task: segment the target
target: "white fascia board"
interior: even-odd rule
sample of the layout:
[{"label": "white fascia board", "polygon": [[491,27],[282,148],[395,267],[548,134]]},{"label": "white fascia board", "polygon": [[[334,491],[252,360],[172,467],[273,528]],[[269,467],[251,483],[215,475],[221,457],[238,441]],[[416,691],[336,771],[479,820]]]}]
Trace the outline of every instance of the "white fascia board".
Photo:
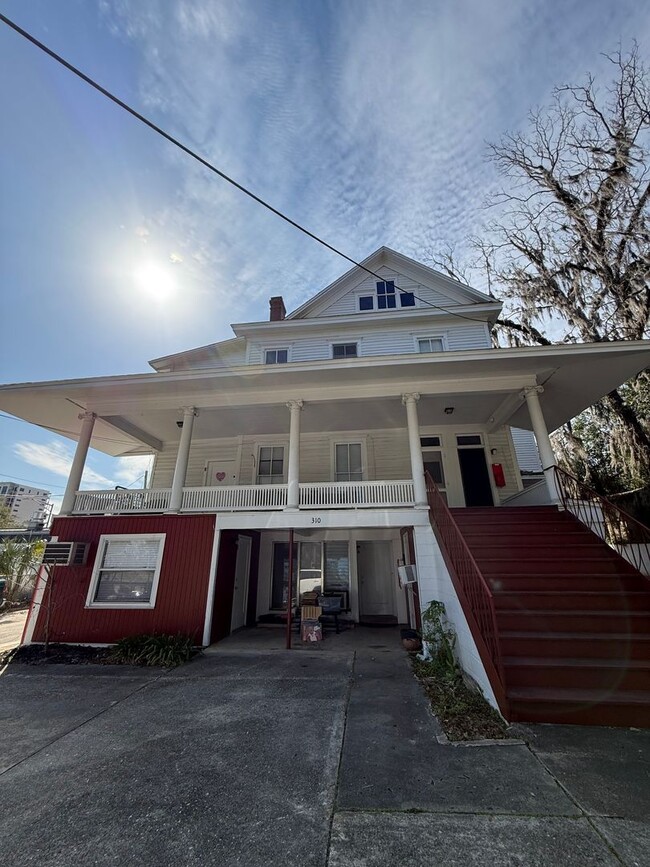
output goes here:
[{"label": "white fascia board", "polygon": [[[210,353],[220,355],[222,351],[227,355],[228,352],[237,348],[243,343],[243,339],[238,337],[233,337],[225,340],[194,348],[151,360],[147,363],[156,370],[165,369],[171,363],[203,353]],[[237,346],[232,345],[237,343]]]},{"label": "white fascia board", "polygon": [[312,335],[320,333],[329,334],[334,327],[338,331],[342,328],[358,330],[367,325],[373,325],[373,330],[395,330],[411,324],[421,327],[424,322],[435,322],[437,326],[447,322],[477,324],[487,324],[499,314],[502,305],[497,302],[483,304],[459,305],[447,310],[431,307],[424,307],[400,310],[399,315],[388,315],[384,312],[358,313],[308,319],[284,320],[273,322],[236,323],[231,326],[238,336],[250,338],[257,337],[268,339],[270,335],[290,334],[294,337],[302,332]]},{"label": "white fascia board", "polygon": [[[426,354],[409,353],[405,354],[362,357],[356,358],[352,370],[385,366],[392,370],[398,364],[406,369],[428,364],[436,358],[442,365],[446,362],[476,362],[481,363],[492,360],[538,359],[542,362],[552,362],[555,355],[560,362],[573,356],[628,353],[647,351],[650,364],[650,344],[650,340],[565,344],[555,344],[546,346],[460,350]],[[0,395],[27,390],[65,391],[75,387],[92,387],[112,389],[117,385],[121,386],[157,384],[233,378],[240,382],[242,378],[266,376],[270,379],[309,370],[334,370],[341,369],[340,361],[329,359],[309,362],[294,362],[284,365],[241,365],[224,370],[218,369],[205,369],[133,374],[48,381],[17,383],[0,385]],[[80,411],[88,407],[79,407]]]}]

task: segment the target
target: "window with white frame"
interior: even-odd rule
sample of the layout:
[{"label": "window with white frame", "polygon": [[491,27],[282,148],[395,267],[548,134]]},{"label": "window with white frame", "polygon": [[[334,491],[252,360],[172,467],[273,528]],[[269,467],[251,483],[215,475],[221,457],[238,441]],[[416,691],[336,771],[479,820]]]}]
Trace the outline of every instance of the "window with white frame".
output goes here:
[{"label": "window with white frame", "polygon": [[358,354],[357,343],[348,343],[344,344],[334,344],[332,347],[332,355],[333,359],[356,357]]},{"label": "window with white frame", "polygon": [[335,477],[336,481],[361,481],[363,472],[362,461],[362,447],[361,443],[337,443],[335,446]]},{"label": "window with white frame", "polygon": [[260,446],[258,453],[257,484],[281,484],[284,480],[284,446]]},{"label": "window with white frame", "polygon": [[154,608],[162,558],[165,534],[140,534],[138,535],[104,535],[100,537],[96,559],[87,600],[87,607],[138,608]]},{"label": "window with white frame", "polygon": [[444,341],[442,337],[427,337],[423,338],[419,338],[417,342],[418,344],[418,353],[424,353],[439,352],[444,351]]},{"label": "window with white frame", "polygon": [[[395,309],[399,306],[404,308],[409,307],[415,307],[415,296],[413,292],[405,291],[395,286],[395,282],[390,280],[376,282],[376,294],[359,295],[359,311],[365,312],[388,309]],[[399,305],[397,301],[399,297]]]},{"label": "window with white frame", "polygon": [[265,352],[265,364],[280,364],[288,362],[288,348],[277,348],[275,349],[267,349]]}]

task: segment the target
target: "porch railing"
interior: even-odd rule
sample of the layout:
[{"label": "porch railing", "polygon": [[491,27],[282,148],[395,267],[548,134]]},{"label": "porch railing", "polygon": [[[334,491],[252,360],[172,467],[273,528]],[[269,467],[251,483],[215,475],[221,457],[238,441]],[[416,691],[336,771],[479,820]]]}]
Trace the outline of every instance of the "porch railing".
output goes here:
[{"label": "porch railing", "polygon": [[563,507],[574,515],[643,574],[650,577],[650,528],[643,524],[593,489],[559,467],[553,466],[556,487]]},{"label": "porch railing", "polygon": [[443,497],[429,473],[425,473],[430,521],[455,589],[460,600],[470,628],[499,706],[506,716],[507,702],[505,688],[505,677],[498,635],[495,604],[492,592],[470,550]]},{"label": "porch railing", "polygon": [[300,508],[351,508],[413,506],[415,501],[412,480],[400,480],[398,481],[367,481],[322,483],[300,483]]},{"label": "porch railing", "polygon": [[171,493],[171,489],[150,489],[82,491],[76,493],[73,514],[115,514],[149,512],[163,512],[168,508]]},{"label": "porch railing", "polygon": [[239,511],[267,510],[282,509],[287,504],[287,486],[282,484],[272,484],[270,485],[226,486],[222,487],[200,487],[184,488],[181,511],[186,512]]}]

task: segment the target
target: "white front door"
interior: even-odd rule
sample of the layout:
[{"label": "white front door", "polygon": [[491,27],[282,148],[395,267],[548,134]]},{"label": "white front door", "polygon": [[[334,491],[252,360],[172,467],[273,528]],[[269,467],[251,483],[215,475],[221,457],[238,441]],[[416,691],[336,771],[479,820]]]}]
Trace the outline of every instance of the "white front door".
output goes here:
[{"label": "white front door", "polygon": [[223,461],[215,460],[207,462],[205,485],[210,487],[225,486],[237,485],[237,461],[233,460],[227,460]]},{"label": "white front door", "polygon": [[395,613],[393,578],[392,543],[388,541],[375,541],[371,542],[359,542],[357,546],[357,570],[359,583],[360,611],[360,616],[389,616]]},{"label": "white front door", "polygon": [[236,560],[231,625],[231,632],[244,626],[246,622],[246,615],[252,540],[250,536],[239,535]]}]

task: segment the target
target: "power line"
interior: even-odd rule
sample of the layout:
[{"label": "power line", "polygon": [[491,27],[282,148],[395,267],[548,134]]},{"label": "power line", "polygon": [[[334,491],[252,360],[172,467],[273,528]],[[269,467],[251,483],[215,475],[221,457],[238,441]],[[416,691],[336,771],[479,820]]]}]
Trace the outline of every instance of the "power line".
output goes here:
[{"label": "power line", "polygon": [[[337,255],[381,281],[385,279],[376,272],[359,262],[294,220],[227,174],[125,102],[76,67],[0,12],[0,20],[53,59],[114,103],[209,170],[269,211],[299,231]],[[426,305],[458,318],[485,324],[485,320],[459,313],[428,301],[395,285],[400,292],[411,295]]]},{"label": "power line", "polygon": [[0,476],[4,479],[7,479],[13,481],[20,481],[30,483],[30,484],[45,485],[47,484],[48,488],[57,488],[63,490],[66,488],[62,485],[54,485],[34,480],[26,479],[8,474],[0,472]]}]

